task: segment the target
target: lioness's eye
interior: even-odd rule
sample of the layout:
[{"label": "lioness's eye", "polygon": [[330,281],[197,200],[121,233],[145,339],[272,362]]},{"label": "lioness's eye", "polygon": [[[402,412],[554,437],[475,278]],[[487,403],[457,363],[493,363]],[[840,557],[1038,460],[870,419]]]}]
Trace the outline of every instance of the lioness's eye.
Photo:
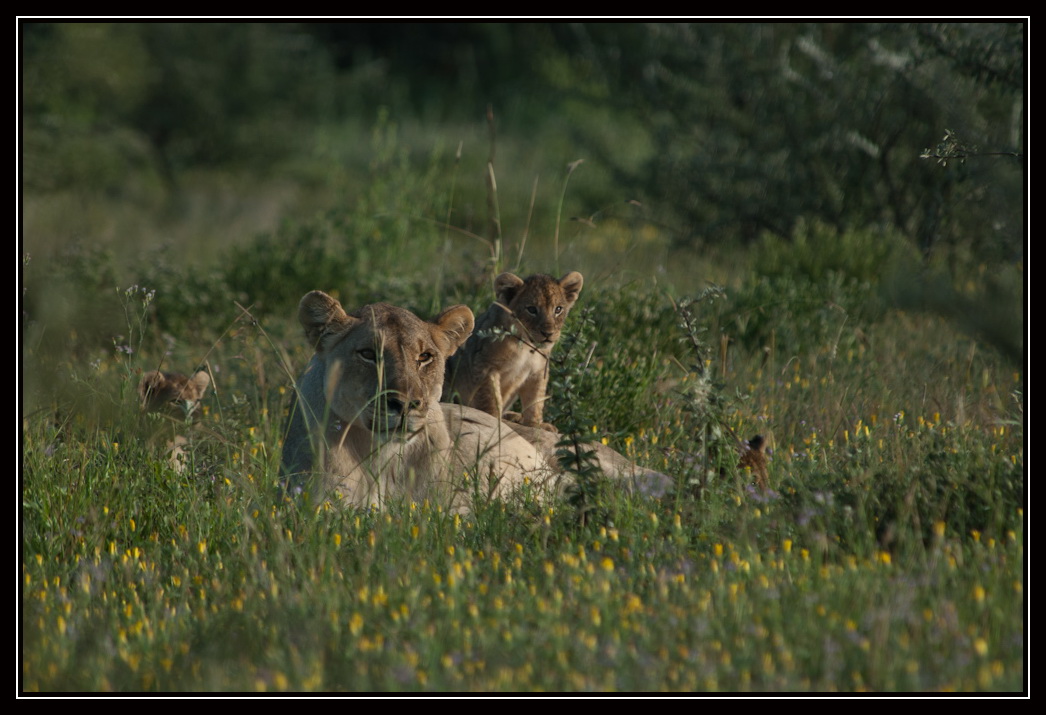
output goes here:
[{"label": "lioness's eye", "polygon": [[376,354],[374,350],[370,349],[363,349],[359,351],[359,355],[365,360],[373,363],[376,359]]},{"label": "lioness's eye", "polygon": [[425,365],[431,362],[433,358],[432,354],[428,352],[424,352],[418,356],[418,361],[420,365]]}]

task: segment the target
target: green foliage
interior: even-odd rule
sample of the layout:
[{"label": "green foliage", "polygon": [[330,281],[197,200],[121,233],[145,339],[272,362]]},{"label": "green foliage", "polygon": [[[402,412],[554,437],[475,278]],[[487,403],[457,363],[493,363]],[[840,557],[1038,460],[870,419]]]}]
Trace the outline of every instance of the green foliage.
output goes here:
[{"label": "green foliage", "polygon": [[[1025,357],[1026,311],[1023,307],[1026,277],[1022,265],[982,263],[961,268],[937,266],[921,267],[907,266],[885,281],[883,292],[893,304],[903,309],[926,312],[954,323],[967,333],[995,349],[1015,365],[1019,365]],[[964,263],[962,255],[955,255],[952,260],[957,264]]]},{"label": "green foliage", "polygon": [[223,269],[196,265],[183,254],[174,250],[168,245],[145,254],[139,278],[142,284],[153,288],[157,295],[154,315],[158,328],[174,335],[219,335],[241,315],[235,304],[250,307],[249,297],[234,289]]},{"label": "green foliage", "polygon": [[562,337],[553,361],[557,367],[549,381],[549,393],[557,396],[556,424],[561,433],[555,456],[562,468],[573,477],[574,482],[569,489],[568,503],[576,512],[578,523],[583,527],[614,524],[607,510],[611,487],[606,477],[601,473],[592,445],[597,440],[594,430],[587,428],[592,422],[577,388],[586,378],[593,345],[589,336],[593,324],[591,307],[576,312],[570,332]]},{"label": "green foliage", "polygon": [[[907,346],[885,369],[901,378],[885,390],[861,371],[884,371],[884,360],[870,351],[836,359],[823,400],[815,392],[824,357],[806,355],[789,390],[757,383],[748,402],[727,399],[733,387],[706,327],[720,321],[730,298],[714,290],[676,311],[658,294],[633,285],[620,293],[593,290],[570,322],[558,354],[552,403],[581,486],[562,500],[542,503],[526,493],[513,500],[485,502],[470,516],[455,516],[430,503],[392,505],[386,513],[285,501],[276,485],[285,395],[281,395],[276,320],[241,326],[210,351],[218,385],[192,428],[191,469],[178,475],[161,455],[162,441],[143,440],[131,406],[109,423],[39,412],[22,421],[22,685],[26,691],[266,692],[607,691],[1019,691],[1023,672],[1023,421],[1019,396],[1000,411],[980,412],[973,403],[990,400],[957,374],[969,363],[960,342],[934,345],[937,386],[965,393],[967,423],[898,413],[927,389],[920,375],[905,378],[897,366],[927,352],[907,326],[884,323],[873,330],[902,333]],[[641,462],[704,484],[659,500],[625,495],[594,474],[584,456],[596,413],[625,418],[615,405],[631,368],[615,353],[664,351],[693,365],[683,381],[630,423],[629,442],[615,445]],[[756,492],[733,467],[730,439],[765,408],[775,444],[769,493]],[[850,395],[861,397],[865,419],[836,433],[809,433],[810,424],[846,415]],[[129,325],[150,332],[140,309],[156,306],[137,290],[125,296]],[[98,367],[123,376],[139,357],[113,353]],[[744,381],[758,372],[757,361],[738,351],[733,368]],[[705,424],[718,427],[717,458],[704,457]]]},{"label": "green foliage", "polygon": [[959,72],[989,86],[997,84],[1009,92],[1018,93],[1024,89],[1025,76],[1024,45],[1024,27],[1021,22],[1006,23],[933,23],[916,25],[918,41],[931,52],[949,60]]},{"label": "green foliage", "polygon": [[745,289],[738,291],[735,301],[733,324],[726,329],[749,350],[774,350],[784,354],[794,354],[808,351],[836,337],[854,340],[853,331],[846,329],[849,319],[849,311],[866,312],[876,305],[877,295],[867,284],[862,285],[835,274],[821,284],[800,283],[785,277],[756,279]]},{"label": "green foliage", "polygon": [[679,394],[686,425],[693,441],[688,456],[689,485],[698,497],[702,497],[710,479],[714,479],[727,470],[732,470],[738,447],[738,440],[729,429],[727,419],[729,407],[723,383],[714,377],[712,352],[700,316],[712,304],[726,297],[723,287],[712,285],[694,298],[682,298],[676,306],[679,322],[680,340],[685,343],[690,354],[690,371]]},{"label": "green foliage", "polygon": [[824,461],[805,449],[794,457],[791,476],[780,486],[781,500],[777,508],[777,526],[790,536],[805,532],[833,553],[876,547],[901,553],[922,552],[934,543],[943,527],[955,533],[1003,535],[1020,528],[1024,485],[1021,467],[1012,455],[999,454],[997,437],[921,420],[915,425],[901,412],[888,423],[873,430],[856,429],[843,448]]},{"label": "green foliage", "polygon": [[723,329],[749,349],[758,350],[772,348],[784,354],[802,353],[829,342],[847,349],[856,338],[855,328],[877,321],[887,307],[882,297],[882,281],[890,278],[914,259],[912,250],[896,236],[870,230],[837,231],[822,224],[801,224],[787,240],[766,233],[754,249],[750,275],[732,297],[732,304],[725,312]]},{"label": "green foliage", "polygon": [[[978,142],[1004,150],[1022,146],[1023,101],[1014,101],[1011,81],[992,86],[969,78],[1021,76],[1023,26],[1016,24],[730,24],[726,23],[577,26],[559,40],[571,50],[571,101],[617,111],[639,119],[654,146],[638,169],[628,151],[594,131],[579,129],[575,136],[597,159],[643,187],[657,187],[641,197],[661,214],[679,218],[678,242],[695,247],[707,242],[752,241],[767,231],[786,238],[800,219],[819,220],[842,229],[885,223],[928,254],[940,243],[951,246],[969,243],[987,256],[1003,245],[1019,251],[1022,230],[985,223],[987,214],[1020,220],[1021,207],[996,190],[1009,185],[1017,198],[1022,177],[1019,162],[982,163],[974,172],[935,172],[913,160],[958,112]],[[975,61],[940,62],[943,52],[950,51]],[[994,208],[986,213],[972,209],[975,200],[989,201]]]},{"label": "green foliage", "polygon": [[[368,161],[351,149],[332,151],[325,137],[374,118],[377,106],[431,124],[482,123],[482,108],[492,103],[499,119],[499,142],[512,135],[529,145],[523,155],[562,164],[582,155],[600,174],[577,193],[587,216],[603,207],[638,198],[652,220],[672,228],[676,244],[694,249],[710,243],[752,242],[765,232],[788,237],[799,220],[821,221],[840,230],[883,224],[929,256],[962,245],[985,257],[1020,254],[1023,232],[1025,24],[1017,23],[273,23],[24,23],[23,57],[25,186],[32,191],[80,190],[139,201],[158,192],[183,193],[200,167],[231,168],[268,176],[362,174]],[[1009,156],[941,169],[915,160],[946,128],[990,154]]]},{"label": "green foliage", "polygon": [[346,228],[344,215],[330,214],[317,220],[287,225],[273,234],[261,235],[247,245],[229,250],[224,279],[229,287],[261,313],[268,315],[280,310],[286,313],[293,308],[304,294],[317,288],[351,290],[355,284],[366,284],[369,279],[361,255],[367,251],[364,241],[345,241],[343,246],[335,246],[335,240]]},{"label": "green foliage", "polygon": [[[598,426],[599,431],[618,437],[634,433],[654,419],[657,407],[649,401],[649,394],[665,376],[670,358],[681,352],[673,335],[675,324],[672,308],[662,296],[633,283],[610,290],[597,284],[586,288],[580,300],[593,325],[584,328],[584,342],[579,346],[575,345],[572,363],[563,362],[554,351],[551,372],[553,390],[565,371],[583,369],[583,379],[572,380],[569,387],[576,403],[583,406],[583,414],[589,422],[586,427]],[[559,425],[561,402],[551,401],[547,408],[551,423]],[[576,317],[570,317],[566,329],[571,333],[582,328],[575,325]]]},{"label": "green foliage", "polygon": [[[1022,687],[1022,515],[996,502],[1004,532],[967,530],[960,511],[941,511],[952,496],[924,497],[932,519],[925,538],[897,525],[893,549],[877,542],[869,517],[877,501],[862,489],[860,455],[919,461],[936,449],[942,426],[920,427],[915,442],[893,423],[881,427],[899,450],[877,451],[878,428],[828,473],[794,462],[777,495],[733,497],[727,490],[711,489],[701,508],[675,512],[668,505],[607,495],[615,523],[580,530],[553,504],[535,526],[531,507],[492,502],[468,517],[453,516],[430,504],[395,504],[386,513],[284,502],[259,478],[276,467],[249,457],[246,447],[277,439],[271,431],[252,436],[246,423],[224,433],[238,444],[218,474],[176,475],[135,443],[92,429],[56,429],[35,420],[24,431],[21,685],[29,692],[294,692],[623,691],[712,692],[937,691],[1015,692]],[[972,434],[954,435],[965,445],[990,442]],[[56,464],[66,477],[57,489]]]},{"label": "green foliage", "polygon": [[817,221],[801,221],[786,239],[769,233],[763,235],[753,250],[752,271],[758,275],[773,278],[786,277],[801,283],[821,283],[833,274],[865,284],[873,284],[895,271],[902,265],[917,261],[918,255],[897,235],[888,231],[868,229],[854,229],[841,231]]},{"label": "green foliage", "polygon": [[[375,131],[373,177],[365,192],[349,206],[325,211],[307,219],[285,221],[274,232],[258,234],[250,241],[234,244],[220,254],[217,269],[200,270],[193,262],[165,247],[147,256],[142,283],[157,287],[162,307],[159,317],[164,328],[175,331],[205,327],[217,333],[238,316],[237,303],[259,317],[292,314],[303,294],[319,288],[338,296],[346,306],[354,307],[379,300],[409,304],[422,285],[438,284],[443,271],[443,245],[432,217],[445,213],[445,203],[452,198],[444,194],[437,178],[444,169],[439,151],[433,152],[426,171],[418,175],[408,153],[396,139],[396,127],[385,116]],[[421,312],[430,312],[439,306],[425,305]]]},{"label": "green foliage", "polygon": [[[138,170],[147,163],[169,184],[175,185],[186,168],[232,162],[265,169],[294,149],[296,131],[322,103],[320,82],[327,78],[323,58],[291,25],[236,23],[24,23],[27,41],[24,62],[29,147],[43,153],[44,143],[57,144],[59,154],[76,158],[85,145],[100,147],[96,155],[110,161],[113,171],[102,174],[100,188],[113,189],[119,184],[118,170]],[[43,188],[81,182],[89,175],[77,173],[81,163],[60,164],[31,162],[30,184]]]},{"label": "green foliage", "polygon": [[[21,323],[21,359],[29,368],[23,372],[22,409],[29,411],[51,405],[72,389],[78,409],[91,409],[90,404],[95,401],[102,410],[110,408],[118,391],[96,388],[91,381],[76,383],[89,366],[98,366],[105,359],[128,357],[154,337],[144,330],[143,321],[149,305],[138,305],[139,287],[120,289],[112,254],[109,250],[76,245],[56,256],[40,258],[28,257],[23,266],[23,287]],[[149,293],[144,290],[140,294],[144,299]]]}]

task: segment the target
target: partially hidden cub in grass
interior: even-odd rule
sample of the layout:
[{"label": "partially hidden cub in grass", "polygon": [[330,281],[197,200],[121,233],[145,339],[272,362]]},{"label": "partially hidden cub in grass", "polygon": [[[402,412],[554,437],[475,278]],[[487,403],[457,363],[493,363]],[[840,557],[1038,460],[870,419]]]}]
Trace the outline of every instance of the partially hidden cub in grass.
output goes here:
[{"label": "partially hidden cub in grass", "polygon": [[760,490],[765,492],[769,489],[768,458],[765,441],[762,435],[757,434],[739,446],[739,461],[738,468],[742,470],[750,470],[755,479],[756,487]]},{"label": "partially hidden cub in grass", "polygon": [[[138,392],[142,411],[148,413],[162,413],[179,422],[184,422],[195,413],[206,394],[211,382],[209,374],[201,369],[190,377],[180,373],[172,372],[151,371],[144,374],[138,386]],[[188,457],[186,450],[190,441],[182,434],[176,434],[166,441],[165,453],[171,466],[177,473],[185,472]]]},{"label": "partially hidden cub in grass", "polygon": [[[443,398],[447,402],[456,397],[463,404],[526,426],[556,431],[554,426],[543,421],[549,371],[549,356],[560,336],[564,322],[583,288],[583,275],[573,270],[558,280],[548,275],[538,274],[522,279],[511,273],[501,273],[495,280],[495,302],[477,319],[475,331],[462,349],[449,359]],[[518,398],[521,404],[521,413],[507,412]]]}]

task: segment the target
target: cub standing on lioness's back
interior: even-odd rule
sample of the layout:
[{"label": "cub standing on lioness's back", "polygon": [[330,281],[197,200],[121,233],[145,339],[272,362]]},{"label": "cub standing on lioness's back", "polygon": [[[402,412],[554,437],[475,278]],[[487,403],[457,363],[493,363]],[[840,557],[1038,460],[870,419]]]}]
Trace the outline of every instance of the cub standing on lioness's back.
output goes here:
[{"label": "cub standing on lioness's back", "polygon": [[[524,485],[538,499],[572,483],[573,475],[560,466],[556,435],[543,429],[508,423],[470,406],[440,403],[447,358],[460,349],[473,329],[474,317],[469,307],[460,305],[444,310],[433,321],[425,321],[408,310],[383,303],[369,305],[349,313],[329,294],[312,290],[299,302],[299,320],[315,353],[296,384],[283,448],[281,478],[291,492],[308,491],[315,502],[337,495],[349,505],[384,507],[389,501],[433,499],[455,511],[469,511],[475,498],[505,498]],[[669,476],[643,468],[598,441],[592,446],[597,466],[620,487],[653,497],[663,496],[674,482]]]},{"label": "cub standing on lioness's back", "polygon": [[[566,317],[579,295],[583,285],[583,275],[573,270],[558,280],[548,275],[532,275],[524,280],[511,273],[501,273],[495,280],[496,301],[476,322],[476,329],[463,348],[449,360],[443,400],[449,400],[456,396],[464,404],[524,425],[555,431],[555,426],[542,421],[549,371],[549,354],[559,338]],[[522,414],[506,413],[519,396]]]}]

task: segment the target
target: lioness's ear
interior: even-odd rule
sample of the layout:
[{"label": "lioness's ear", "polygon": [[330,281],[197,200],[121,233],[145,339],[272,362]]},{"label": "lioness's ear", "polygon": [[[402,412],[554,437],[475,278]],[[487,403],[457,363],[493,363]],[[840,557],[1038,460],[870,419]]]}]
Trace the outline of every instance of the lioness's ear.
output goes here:
[{"label": "lioness's ear", "polygon": [[498,301],[506,305],[511,302],[517,291],[525,282],[517,276],[508,272],[497,275],[494,285],[496,297]]},{"label": "lioness's ear", "polygon": [[567,301],[572,305],[577,299],[583,287],[583,277],[581,273],[576,271],[572,271],[561,278],[559,282],[564,291]]},{"label": "lioness's ear", "polygon": [[338,301],[324,292],[316,290],[305,295],[299,303],[298,318],[303,327],[308,341],[315,349],[320,350],[324,339],[332,335],[340,334],[353,325],[357,320],[348,316]]},{"label": "lioness's ear", "polygon": [[447,355],[453,355],[460,346],[464,344],[473,331],[475,319],[471,309],[464,305],[458,305],[446,309],[437,316],[433,322],[444,336],[447,346]]}]

